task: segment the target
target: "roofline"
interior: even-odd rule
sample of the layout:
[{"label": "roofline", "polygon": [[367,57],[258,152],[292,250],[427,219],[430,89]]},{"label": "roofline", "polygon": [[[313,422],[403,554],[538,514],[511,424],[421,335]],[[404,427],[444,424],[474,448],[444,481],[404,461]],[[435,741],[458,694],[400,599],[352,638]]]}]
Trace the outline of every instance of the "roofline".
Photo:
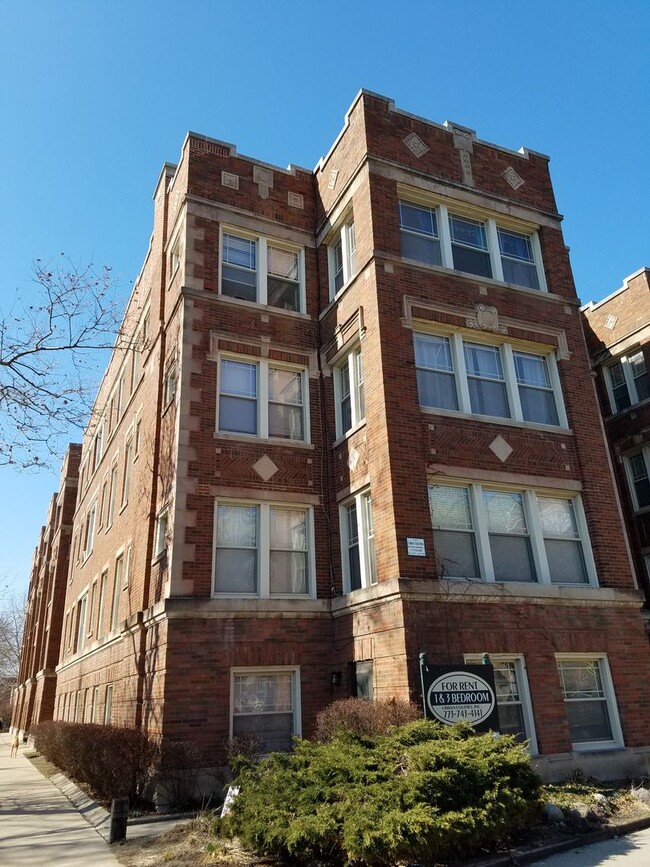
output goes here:
[{"label": "roofline", "polygon": [[609,295],[597,302],[591,301],[581,307],[580,310],[590,312],[597,309],[628,289],[630,281],[645,272],[650,273],[650,268],[643,266],[636,271],[632,273],[623,279],[623,285]]}]

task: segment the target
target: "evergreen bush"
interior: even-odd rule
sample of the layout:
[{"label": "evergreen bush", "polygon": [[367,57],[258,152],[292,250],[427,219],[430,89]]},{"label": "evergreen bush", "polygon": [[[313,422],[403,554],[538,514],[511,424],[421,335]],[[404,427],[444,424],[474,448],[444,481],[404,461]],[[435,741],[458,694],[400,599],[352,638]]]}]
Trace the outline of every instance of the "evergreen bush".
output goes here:
[{"label": "evergreen bush", "polygon": [[346,864],[386,865],[415,861],[427,866],[467,857],[506,842],[513,832],[527,825],[540,811],[539,780],[533,771],[527,750],[509,737],[496,738],[491,734],[477,735],[465,724],[449,727],[420,719],[379,735],[346,732],[339,728],[327,742],[296,741],[293,754],[275,753],[257,763],[242,763],[235,782],[240,789],[230,814],[221,821],[221,832],[239,839],[260,854],[302,859],[323,858]]}]

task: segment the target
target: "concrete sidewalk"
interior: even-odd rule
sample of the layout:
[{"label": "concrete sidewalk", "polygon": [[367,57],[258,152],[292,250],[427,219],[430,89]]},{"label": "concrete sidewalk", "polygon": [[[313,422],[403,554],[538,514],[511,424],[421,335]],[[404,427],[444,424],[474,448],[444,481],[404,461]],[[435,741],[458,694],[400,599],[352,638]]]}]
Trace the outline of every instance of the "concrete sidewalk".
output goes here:
[{"label": "concrete sidewalk", "polygon": [[9,867],[32,867],[40,863],[53,867],[119,867],[119,863],[105,841],[88,823],[64,795],[25,758],[21,747],[17,758],[10,759],[10,735],[0,733],[0,863]]}]

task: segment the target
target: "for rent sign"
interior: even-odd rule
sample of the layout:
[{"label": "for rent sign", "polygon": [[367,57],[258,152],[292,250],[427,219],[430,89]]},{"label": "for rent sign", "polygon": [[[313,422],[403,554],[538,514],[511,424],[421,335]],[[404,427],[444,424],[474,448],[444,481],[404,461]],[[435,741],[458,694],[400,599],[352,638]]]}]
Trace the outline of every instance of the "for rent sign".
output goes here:
[{"label": "for rent sign", "polygon": [[462,721],[468,722],[478,731],[498,731],[499,727],[493,670],[492,665],[432,666],[428,665],[423,654],[420,659],[424,709],[426,717],[449,725]]}]

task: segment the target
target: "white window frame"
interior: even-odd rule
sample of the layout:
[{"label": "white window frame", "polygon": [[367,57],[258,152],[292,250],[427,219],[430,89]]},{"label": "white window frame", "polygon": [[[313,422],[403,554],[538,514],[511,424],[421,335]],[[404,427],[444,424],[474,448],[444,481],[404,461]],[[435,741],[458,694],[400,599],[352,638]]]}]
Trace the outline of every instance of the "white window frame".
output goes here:
[{"label": "white window frame", "polygon": [[104,725],[111,725],[112,711],[113,689],[113,684],[107,684],[105,689],[104,710]]},{"label": "white window frame", "polygon": [[110,632],[114,632],[117,628],[119,623],[119,605],[124,573],[125,563],[125,555],[122,549],[117,554],[115,560],[115,573],[111,609]]},{"label": "white window frame", "polygon": [[[499,663],[513,663],[522,712],[524,731],[531,755],[538,755],[538,749],[536,731],[530,691],[524,654],[489,653],[490,661],[495,668]],[[466,664],[482,664],[482,654],[465,654],[464,659]]]},{"label": "white window frame", "polygon": [[169,262],[169,276],[168,281],[170,284],[179,269],[180,269],[182,262],[183,235],[181,230],[177,231],[171,244],[170,243]]},{"label": "white window frame", "polygon": [[[335,415],[336,434],[337,438],[343,437],[355,429],[365,421],[365,385],[363,364],[362,347],[357,343],[353,348],[349,349],[335,360],[333,368],[334,376]],[[345,385],[349,389],[348,393],[351,407],[351,425],[344,430],[343,420],[342,405]],[[347,373],[347,380],[343,380]],[[361,371],[361,379],[358,378]]]},{"label": "white window frame", "polygon": [[174,359],[168,366],[165,374],[164,387],[164,408],[166,409],[174,400],[176,396],[178,384],[178,370],[176,361]]},{"label": "white window frame", "polygon": [[125,438],[124,457],[124,468],[122,480],[122,490],[120,511],[127,506],[129,499],[132,472],[133,452],[133,430],[131,427]]},{"label": "white window frame", "polygon": [[[356,252],[356,234],[353,214],[349,213],[336,228],[333,234],[327,243],[330,301],[345,289],[348,284],[356,275],[358,271]],[[340,287],[336,288],[336,276],[338,272],[336,265],[336,250],[340,242],[341,247],[342,269],[342,283]]]},{"label": "white window frame", "polygon": [[[299,245],[249,231],[240,227],[229,225],[221,225],[219,240],[219,293],[220,297],[239,303],[257,304],[266,306],[273,311],[283,313],[306,313],[306,289],[304,248]],[[238,237],[256,243],[256,300],[238,299],[222,292],[223,253],[224,249],[224,234]],[[297,254],[298,274],[298,309],[294,311],[268,304],[268,246],[281,250]]]},{"label": "white window frame", "polygon": [[169,508],[165,507],[159,514],[156,523],[156,534],[155,541],[154,558],[161,556],[167,549],[167,535],[169,523]]},{"label": "white window frame", "polygon": [[643,459],[647,478],[650,482],[650,446],[645,446],[638,450],[630,453],[623,456],[623,461],[626,478],[633,507],[635,512],[645,513],[650,509],[650,505],[640,506],[634,482],[634,476],[631,461],[632,458],[640,455]]},{"label": "white window frame", "polygon": [[[636,379],[633,374],[630,360],[638,355],[642,355],[645,365],[645,356],[641,347],[638,346],[624,355],[616,357],[603,367],[604,381],[612,414],[616,414],[625,412],[641,402],[636,387]],[[631,406],[620,410],[617,407],[614,391],[614,384],[612,378],[612,368],[618,363],[620,363],[624,378]],[[650,370],[648,370],[646,364],[646,375],[650,377]]]},{"label": "white window frame", "polygon": [[[399,202],[411,207],[434,212],[436,216],[441,262],[440,266],[412,259],[406,260],[430,267],[439,267],[470,275],[477,280],[495,280],[516,288],[534,292],[548,292],[544,269],[538,230],[525,224],[518,225],[514,221],[504,220],[479,210],[474,211],[461,204],[447,204],[442,202],[425,204],[400,197]],[[484,224],[492,276],[488,277],[471,272],[459,272],[454,266],[450,224],[450,216]],[[531,264],[535,266],[538,284],[538,288],[507,282],[504,278],[502,258],[498,236],[498,229],[514,234],[525,235],[529,240],[533,258]],[[424,233],[423,237],[435,237]],[[400,232],[402,231],[400,219]]]},{"label": "white window frame", "polygon": [[84,529],[84,545],[83,560],[85,561],[91,554],[94,548],[97,514],[98,498],[95,496],[87,514]]},{"label": "white window frame", "polygon": [[[431,369],[417,366],[415,344],[420,339],[425,341],[429,338],[446,338],[449,342],[453,370],[448,373],[454,380],[458,405],[458,409],[420,405],[423,411],[437,414],[466,415],[478,420],[488,420],[542,428],[555,431],[569,429],[555,353],[537,346],[528,346],[508,343],[504,341],[485,339],[480,333],[468,334],[440,329],[441,330],[413,331],[415,368],[426,371]],[[464,343],[481,345],[498,349],[501,363],[510,415],[505,417],[476,413],[472,410],[468,381],[469,377],[466,366],[464,348]],[[559,424],[543,423],[524,419],[515,363],[515,353],[533,355],[546,361],[550,384],[548,391],[552,393]]]},{"label": "white window frame", "polygon": [[[220,353],[218,361],[217,386],[216,433],[220,436],[243,438],[259,440],[264,439],[279,443],[289,444],[294,443],[311,444],[309,394],[309,371],[305,366],[287,364],[273,360],[262,359],[258,357]],[[257,395],[255,399],[257,416],[257,434],[252,433],[232,431],[221,431],[220,426],[220,409],[222,366],[223,361],[229,361],[256,366],[257,372]],[[272,402],[269,397],[269,369],[276,369],[300,374],[301,380],[302,409],[303,419],[303,439],[297,439],[269,436],[269,407]]]},{"label": "white window frame", "polygon": [[92,694],[90,716],[90,723],[92,724],[96,723],[97,709],[98,705],[99,687],[95,686],[92,690]]},{"label": "white window frame", "polygon": [[109,568],[107,567],[101,570],[99,581],[99,590],[97,610],[96,631],[96,638],[99,639],[103,633],[103,625],[105,610],[106,596],[108,585]]},{"label": "white window frame", "polygon": [[369,535],[368,516],[368,500],[370,504],[370,510],[372,515],[372,496],[369,488],[365,488],[342,501],[339,505],[339,520],[341,544],[341,555],[343,586],[343,592],[347,594],[352,592],[349,562],[349,552],[350,544],[347,509],[354,504],[356,510],[361,588],[355,589],[363,589],[378,584],[378,578],[376,558],[376,543],[371,546],[370,539],[374,539],[374,518],[373,522],[373,532]]},{"label": "white window frame", "polygon": [[[480,580],[487,583],[541,585],[564,587],[570,586],[583,587],[598,587],[596,567],[582,501],[579,494],[540,488],[533,489],[515,486],[506,486],[489,482],[481,483],[444,477],[429,477],[428,486],[457,487],[467,489],[473,529],[474,542]],[[484,490],[521,494],[532,560],[534,580],[523,582],[500,581],[495,575],[490,544],[487,515],[483,495]],[[580,544],[586,575],[586,581],[565,583],[552,581],[545,546],[545,538],[536,501],[536,496],[571,500],[578,533],[577,540]],[[453,580],[469,580],[461,576],[443,576]]]},{"label": "white window frame", "polygon": [[612,739],[603,741],[572,742],[572,749],[577,752],[586,752],[624,748],[624,740],[621,726],[616,697],[607,655],[602,653],[559,653],[555,655],[560,683],[560,692],[564,703],[571,700],[563,697],[559,669],[559,664],[563,662],[598,662],[601,681],[612,733]]},{"label": "white window frame", "polygon": [[87,628],[88,602],[88,590],[87,588],[79,595],[76,607],[77,616],[76,631],[76,643],[75,652],[80,652],[83,648],[85,644]]},{"label": "white window frame", "polygon": [[118,469],[118,457],[117,455],[111,464],[109,475],[109,489],[108,504],[106,520],[106,531],[110,529],[113,523],[117,501],[117,490],[119,482]]},{"label": "white window frame", "polygon": [[234,735],[234,688],[236,676],[248,676],[282,674],[291,674],[293,726],[293,737],[302,737],[301,684],[301,671],[299,666],[266,666],[264,667],[233,667],[230,672],[229,732],[232,739]]},{"label": "white window frame", "polygon": [[[214,503],[213,536],[212,598],[294,599],[316,598],[316,584],[315,535],[313,507],[304,504],[289,502],[234,500],[219,498]],[[216,590],[217,569],[217,535],[218,509],[219,505],[257,508],[257,514],[257,592],[224,592]],[[307,582],[307,593],[270,593],[270,561],[271,547],[270,514],[272,508],[305,512],[307,549],[306,554]]]}]

